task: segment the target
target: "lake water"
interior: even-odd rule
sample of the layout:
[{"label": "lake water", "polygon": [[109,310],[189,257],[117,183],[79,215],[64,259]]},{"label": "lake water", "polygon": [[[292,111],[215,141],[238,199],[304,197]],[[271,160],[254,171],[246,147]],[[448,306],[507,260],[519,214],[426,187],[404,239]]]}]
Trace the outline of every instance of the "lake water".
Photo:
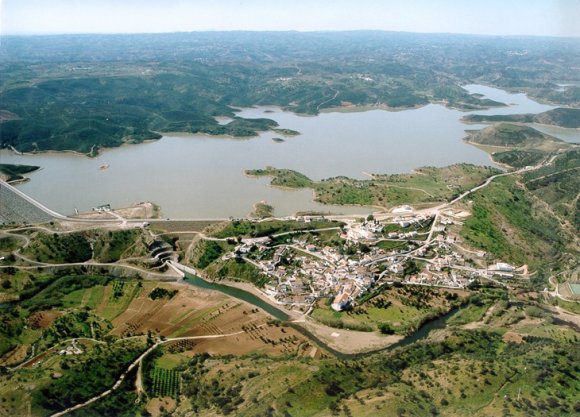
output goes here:
[{"label": "lake water", "polygon": [[[341,175],[364,179],[367,173],[404,173],[421,166],[443,166],[459,162],[487,165],[492,164],[487,154],[463,142],[464,130],[483,127],[479,125],[465,125],[458,120],[467,113],[448,109],[439,105],[429,105],[418,109],[394,112],[379,110],[346,113],[340,112],[323,113],[314,117],[297,115],[274,108],[244,109],[238,114],[243,117],[266,117],[276,120],[281,127],[300,131],[302,135],[285,138],[285,142],[275,143],[272,138],[282,136],[271,131],[249,139],[233,139],[200,135],[181,136],[172,135],[153,142],[105,150],[98,158],[91,158],[64,153],[50,153],[20,156],[4,150],[0,152],[0,160],[4,163],[39,165],[43,169],[31,175],[31,181],[17,187],[51,208],[64,214],[73,214],[75,207],[82,211],[107,202],[114,207],[124,207],[140,201],[151,201],[160,205],[164,216],[172,218],[193,218],[240,217],[249,214],[254,203],[264,200],[273,205],[277,215],[287,215],[304,209],[338,213],[361,213],[373,211],[359,207],[326,206],[313,202],[311,190],[288,191],[270,187],[268,178],[248,178],[243,170],[270,166],[297,170],[316,180]],[[509,94],[501,90],[470,84],[465,89],[511,105],[507,107],[475,112],[481,114],[537,113],[554,108],[532,101],[522,94]],[[580,132],[563,129],[558,136],[570,141],[578,141]],[[98,168],[105,164],[110,165],[106,171]]]}]

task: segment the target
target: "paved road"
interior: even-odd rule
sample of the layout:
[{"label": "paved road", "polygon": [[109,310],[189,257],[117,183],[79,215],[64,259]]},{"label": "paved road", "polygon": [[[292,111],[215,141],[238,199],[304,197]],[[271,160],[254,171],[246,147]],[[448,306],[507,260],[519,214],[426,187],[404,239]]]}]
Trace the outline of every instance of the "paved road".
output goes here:
[{"label": "paved road", "polygon": [[[437,221],[441,210],[447,208],[460,201],[467,196],[490,185],[494,180],[501,177],[514,175],[537,170],[549,165],[560,155],[556,154],[554,155],[535,166],[527,167],[514,171],[494,175],[488,178],[481,184],[463,193],[451,201],[429,209],[420,210],[435,216],[428,236],[423,245],[411,251],[404,253],[398,255],[402,256],[409,255],[417,251],[431,243]],[[385,261],[392,256],[385,256],[363,263],[363,265],[370,265]],[[393,212],[388,214],[381,217],[394,216]],[[412,213],[415,214],[419,214],[419,210]],[[398,212],[395,216],[399,216]],[[375,215],[376,218],[380,217]]]},{"label": "paved road", "polygon": [[23,219],[29,223],[43,223],[55,219],[71,222],[80,223],[119,223],[123,224],[132,223],[161,223],[171,221],[226,221],[230,218],[198,218],[176,219],[162,218],[164,219],[125,219],[120,216],[113,214],[116,218],[114,219],[95,219],[72,217],[63,215],[45,206],[41,203],[4,181],[0,179],[0,192],[4,198],[0,199],[0,203],[5,203],[7,199],[4,194],[9,195],[12,201],[17,196],[22,202],[15,205],[22,205],[23,201],[38,210],[42,215],[37,214],[30,220]]},{"label": "paved road", "polygon": [[52,264],[33,261],[19,254],[14,254],[25,261],[34,264],[29,266],[17,265],[0,265],[0,270],[6,268],[27,269],[50,268],[58,268],[80,266],[90,267],[91,266],[109,268],[119,268],[143,274],[157,277],[156,279],[168,281],[175,281],[179,279],[178,275],[172,276],[165,273],[153,272],[151,270],[147,270],[131,265],[116,263],[81,262],[77,263],[64,263]]}]

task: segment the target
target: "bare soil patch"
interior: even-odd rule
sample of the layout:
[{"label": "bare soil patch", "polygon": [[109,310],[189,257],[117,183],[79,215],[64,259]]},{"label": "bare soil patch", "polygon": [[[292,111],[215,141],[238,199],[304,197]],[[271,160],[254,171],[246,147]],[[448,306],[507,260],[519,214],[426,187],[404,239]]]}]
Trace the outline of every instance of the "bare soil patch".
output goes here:
[{"label": "bare soil patch", "polygon": [[19,345],[11,351],[0,359],[0,365],[5,366],[10,366],[15,365],[21,362],[26,359],[27,353],[27,345]]},{"label": "bare soil patch", "polygon": [[507,332],[503,335],[502,340],[505,341],[503,342],[520,344],[524,342],[523,337],[521,334],[513,332]]},{"label": "bare soil patch", "polygon": [[170,397],[165,397],[161,398],[154,398],[150,400],[147,404],[146,409],[153,417],[158,417],[162,414],[163,410],[171,412],[175,409],[176,405],[176,400]]},{"label": "bare soil patch", "polygon": [[62,313],[58,311],[41,311],[33,313],[29,318],[28,322],[31,328],[38,329],[45,329],[49,327],[56,318],[61,317]]},{"label": "bare soil patch", "polygon": [[322,341],[335,350],[345,353],[359,353],[384,348],[389,346],[401,340],[405,336],[395,335],[386,336],[375,332],[362,332],[343,329],[332,328],[312,321],[308,319],[305,323],[301,323],[305,328],[311,332]]},{"label": "bare soil patch", "polygon": [[[222,297],[211,294],[198,292],[184,288],[180,288],[178,293],[172,299],[162,298],[155,300],[150,299],[149,295],[155,286],[147,284],[140,295],[133,300],[125,311],[113,320],[113,329],[111,334],[127,336],[133,334],[145,334],[149,331],[162,335],[168,335],[168,329],[173,326],[172,320],[178,320],[191,312],[205,309],[219,304],[223,301]],[[176,288],[170,285],[160,285],[170,291]]]},{"label": "bare soil patch", "polygon": [[114,212],[126,219],[153,219],[159,217],[159,208],[152,203],[148,202],[142,202],[132,206],[124,208],[115,209]]},{"label": "bare soil patch", "polygon": [[170,221],[156,222],[151,225],[156,230],[167,232],[176,232],[185,231],[200,232],[212,225],[219,223],[221,222],[216,221],[207,221],[203,220],[197,221],[186,221],[172,220]]},{"label": "bare soil patch", "polygon": [[554,309],[557,314],[557,318],[572,323],[578,327],[580,327],[580,315],[575,314],[567,311],[559,307],[555,307],[555,309]]},{"label": "bare soil patch", "polygon": [[218,293],[199,290],[187,285],[171,284],[160,285],[169,290],[178,290],[177,294],[171,299],[163,298],[155,300],[150,300],[149,295],[154,287],[154,283],[148,283],[140,295],[133,300],[125,311],[113,320],[113,327],[112,334],[126,336],[141,334],[146,334],[150,331],[154,334],[167,337],[181,337],[230,334],[240,331],[244,326],[265,324],[269,317],[253,306]]}]

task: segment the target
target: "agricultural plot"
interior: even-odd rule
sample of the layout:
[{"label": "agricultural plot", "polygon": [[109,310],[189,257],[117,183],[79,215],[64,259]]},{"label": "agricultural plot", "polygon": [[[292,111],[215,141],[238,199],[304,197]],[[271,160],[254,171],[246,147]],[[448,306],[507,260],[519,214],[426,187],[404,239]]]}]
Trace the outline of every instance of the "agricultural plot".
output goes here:
[{"label": "agricultural plot", "polygon": [[472,304],[460,310],[457,315],[450,319],[448,323],[451,325],[463,325],[469,323],[478,322],[483,319],[486,312],[489,308],[488,304],[476,305]]},{"label": "agricultural plot", "polygon": [[226,297],[216,293],[209,293],[198,291],[190,287],[162,286],[169,290],[178,289],[178,293],[170,299],[162,298],[151,300],[148,295],[154,289],[156,284],[151,282],[143,282],[139,293],[123,302],[128,303],[118,315],[111,319],[113,326],[112,334],[126,336],[145,334],[150,331],[156,334],[168,337],[177,337],[207,335],[219,335],[239,331],[243,325],[258,319],[264,320],[265,316],[261,314],[247,314],[252,309],[244,303],[229,301]]},{"label": "agricultural plot", "polygon": [[76,307],[81,305],[85,294],[85,292],[92,290],[90,289],[80,289],[67,294],[62,298],[64,307]]},{"label": "agricultural plot", "polygon": [[186,358],[196,354],[209,354],[213,356],[232,355],[244,355],[254,353],[263,355],[319,358],[326,356],[325,351],[317,347],[297,331],[291,327],[269,323],[261,316],[259,321],[255,320],[246,324],[241,324],[242,332],[231,336],[213,339],[201,339],[189,344],[178,345],[169,348],[169,352],[178,352]]},{"label": "agricultural plot", "polygon": [[104,287],[99,285],[89,289],[90,293],[90,295],[88,301],[87,300],[86,306],[91,309],[95,309],[97,305],[99,305],[103,299],[104,291]]},{"label": "agricultural plot", "polygon": [[63,307],[67,308],[82,307],[88,307],[107,320],[112,320],[121,314],[126,310],[133,299],[139,295],[141,288],[138,282],[134,281],[125,281],[116,279],[105,286],[99,285],[92,287],[76,290],[63,296]]},{"label": "agricultural plot", "polygon": [[128,307],[132,300],[140,294],[142,288],[138,282],[115,280],[112,285],[107,287],[104,297],[104,301],[97,309],[98,313],[108,320],[112,320],[125,311]]},{"label": "agricultural plot", "polygon": [[175,398],[179,392],[179,380],[180,376],[177,370],[171,369],[167,369],[159,367],[154,367],[152,374],[152,391],[150,394],[154,397],[170,397]]}]

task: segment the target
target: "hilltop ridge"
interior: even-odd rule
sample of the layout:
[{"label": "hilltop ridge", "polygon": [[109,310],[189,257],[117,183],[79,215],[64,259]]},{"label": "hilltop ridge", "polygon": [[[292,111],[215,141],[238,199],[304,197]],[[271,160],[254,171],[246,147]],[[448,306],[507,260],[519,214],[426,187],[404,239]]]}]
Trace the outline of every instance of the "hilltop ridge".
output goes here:
[{"label": "hilltop ridge", "polygon": [[506,123],[501,123],[476,131],[468,131],[467,141],[476,144],[492,146],[515,147],[533,147],[550,142],[564,142],[530,127]]},{"label": "hilltop ridge", "polygon": [[471,123],[488,123],[503,122],[526,123],[535,123],[548,125],[552,125],[565,128],[580,128],[580,109],[570,108],[561,108],[561,107],[537,114],[523,114],[501,115],[480,115],[476,114],[463,116],[462,120]]}]

